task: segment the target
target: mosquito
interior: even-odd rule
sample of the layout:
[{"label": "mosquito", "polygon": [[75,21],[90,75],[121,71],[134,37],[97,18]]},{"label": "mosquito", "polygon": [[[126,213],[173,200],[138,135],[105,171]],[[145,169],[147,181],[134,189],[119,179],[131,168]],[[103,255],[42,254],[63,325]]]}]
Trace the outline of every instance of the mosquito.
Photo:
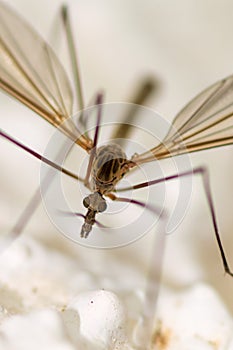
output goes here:
[{"label": "mosquito", "polygon": [[[106,198],[115,201],[131,203],[143,207],[157,214],[156,208],[137,200],[117,196],[116,193],[143,188],[194,174],[201,176],[209,208],[215,234],[225,272],[233,276],[227,261],[220,235],[210,188],[208,170],[204,167],[199,167],[180,173],[118,189],[115,187],[124,176],[145,163],[189,153],[233,144],[233,76],[228,77],[212,85],[203,91],[187,104],[175,117],[171,127],[163,141],[151,149],[143,153],[133,155],[129,160],[120,144],[109,144],[102,146],[98,146],[98,140],[102,109],[103,95],[98,93],[95,98],[95,104],[97,113],[95,133],[93,140],[87,132],[83,132],[71,119],[73,103],[72,90],[66,74],[59,60],[49,45],[35,32],[33,28],[4,3],[0,2],[0,88],[5,92],[24,104],[59,130],[89,154],[89,161],[84,179],[80,177],[34,151],[9,135],[5,131],[0,130],[1,136],[43,162],[72,178],[83,183],[90,190],[90,194],[84,198],[83,204],[87,211],[85,215],[76,212],[84,220],[81,230],[81,237],[88,238],[95,223],[101,227],[101,223],[96,218],[101,213],[107,210]],[[66,34],[72,65],[77,97],[81,111],[85,107],[78,63],[67,7],[63,6],[61,12]],[[147,82],[134,99],[134,104],[142,104],[154,88],[153,83]],[[124,123],[115,130],[113,138],[123,138],[130,133],[130,128]],[[86,120],[84,113],[80,118],[80,124],[84,129]],[[133,118],[133,109],[125,119]],[[25,40],[18,40],[17,33]]]}]

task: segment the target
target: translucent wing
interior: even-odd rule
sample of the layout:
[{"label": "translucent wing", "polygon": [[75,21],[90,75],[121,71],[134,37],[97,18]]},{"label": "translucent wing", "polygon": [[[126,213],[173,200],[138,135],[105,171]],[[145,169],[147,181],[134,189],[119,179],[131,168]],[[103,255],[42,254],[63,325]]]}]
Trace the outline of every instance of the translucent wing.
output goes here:
[{"label": "translucent wing", "polygon": [[160,159],[189,152],[192,152],[225,145],[233,144],[233,75],[212,85],[198,95],[178,113],[168,133],[162,143],[148,151],[132,158],[137,164],[151,161],[155,159]]},{"label": "translucent wing", "polygon": [[65,72],[61,64],[53,51],[47,43],[21,18],[5,4],[0,1],[0,88],[2,89],[29,107],[53,125],[58,128],[82,147],[88,151],[91,147],[91,141],[79,132],[71,120],[73,100],[71,88]]}]

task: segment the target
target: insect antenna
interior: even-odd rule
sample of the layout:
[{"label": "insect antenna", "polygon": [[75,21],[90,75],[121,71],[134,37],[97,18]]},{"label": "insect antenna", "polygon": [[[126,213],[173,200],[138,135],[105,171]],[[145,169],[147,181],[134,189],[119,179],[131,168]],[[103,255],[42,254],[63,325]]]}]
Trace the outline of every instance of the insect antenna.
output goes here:
[{"label": "insect antenna", "polygon": [[[85,215],[81,213],[73,212],[59,210],[58,212],[66,216],[74,216],[83,217],[81,218],[85,219]],[[109,227],[103,224],[97,220],[95,218],[95,223],[98,227],[103,228],[109,228]]]}]

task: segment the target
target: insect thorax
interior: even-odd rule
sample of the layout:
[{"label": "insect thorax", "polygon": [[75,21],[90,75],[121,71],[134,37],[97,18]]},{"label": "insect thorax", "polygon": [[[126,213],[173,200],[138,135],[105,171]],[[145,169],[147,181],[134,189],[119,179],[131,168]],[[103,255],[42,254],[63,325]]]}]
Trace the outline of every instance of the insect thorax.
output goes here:
[{"label": "insect thorax", "polygon": [[117,183],[124,175],[128,170],[128,165],[129,161],[126,159],[126,155],[120,146],[116,144],[107,144],[109,145],[99,147],[96,152],[92,167],[92,186],[94,191],[97,191],[103,194],[112,191]]}]

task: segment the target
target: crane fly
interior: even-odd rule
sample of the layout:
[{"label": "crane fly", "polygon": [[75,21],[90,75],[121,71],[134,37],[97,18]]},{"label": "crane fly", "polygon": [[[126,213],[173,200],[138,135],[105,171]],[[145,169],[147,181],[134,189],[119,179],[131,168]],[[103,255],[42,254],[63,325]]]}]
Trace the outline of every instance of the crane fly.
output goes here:
[{"label": "crane fly", "polygon": [[[97,94],[94,103],[97,112],[95,132],[93,139],[71,120],[73,101],[72,90],[66,74],[59,60],[51,48],[26,22],[4,3],[0,2],[0,86],[2,90],[24,104],[54,126],[90,155],[85,177],[81,178],[68,170],[27,147],[2,130],[0,132],[1,136],[45,163],[74,179],[82,182],[91,193],[83,199],[83,204],[86,209],[86,214],[76,213],[76,215],[82,217],[84,221],[81,230],[81,237],[88,238],[94,224],[101,225],[97,218],[99,214],[107,210],[106,198],[115,201],[131,203],[157,213],[156,208],[137,200],[117,196],[115,193],[147,187],[182,177],[187,177],[193,174],[199,174],[202,179],[215,233],[225,272],[232,276],[225,254],[221,240],[210,189],[207,168],[199,167],[180,173],[122,188],[117,191],[116,186],[124,176],[145,163],[216,147],[229,145],[233,143],[233,76],[228,77],[212,85],[203,91],[187,104],[176,116],[170,129],[162,142],[147,151],[133,155],[129,160],[121,145],[112,143],[99,146],[98,140],[103,100],[103,94]],[[73,37],[68,14],[66,7],[62,7],[62,17],[71,58],[77,98],[79,103],[80,110],[84,110],[84,101]],[[153,84],[148,83],[143,86],[140,93],[134,100],[134,104],[143,104],[144,100],[153,89]],[[126,137],[131,130],[124,123],[114,131],[114,138]],[[86,119],[84,113],[80,118],[80,124],[84,130]]]}]

